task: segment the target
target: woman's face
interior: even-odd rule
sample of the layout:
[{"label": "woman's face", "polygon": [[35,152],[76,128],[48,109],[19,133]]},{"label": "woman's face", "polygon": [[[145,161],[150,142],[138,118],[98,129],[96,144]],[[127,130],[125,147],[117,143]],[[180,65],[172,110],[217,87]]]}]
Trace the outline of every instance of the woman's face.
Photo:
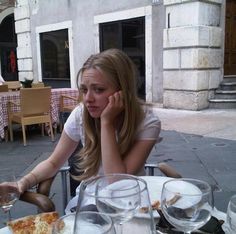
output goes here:
[{"label": "woman's face", "polygon": [[114,88],[109,80],[108,76],[104,73],[96,69],[91,68],[84,71],[82,75],[80,87],[80,91],[82,95],[84,104],[86,107],[90,115],[94,118],[98,118],[100,117],[102,112],[107,105],[108,103],[108,97],[115,93],[117,90]]}]

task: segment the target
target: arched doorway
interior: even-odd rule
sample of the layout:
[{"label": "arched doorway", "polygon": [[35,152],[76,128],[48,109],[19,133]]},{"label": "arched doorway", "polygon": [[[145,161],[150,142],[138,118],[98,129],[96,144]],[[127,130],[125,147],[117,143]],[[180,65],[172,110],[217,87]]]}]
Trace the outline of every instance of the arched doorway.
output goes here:
[{"label": "arched doorway", "polygon": [[227,0],[226,3],[226,10],[225,29],[225,39],[224,68],[224,75],[227,76],[231,76],[235,75],[234,77],[236,78],[236,30],[236,1],[234,0]]},{"label": "arched doorway", "polygon": [[0,25],[0,56],[1,74],[5,81],[19,80],[18,79],[17,58],[16,54],[17,40],[15,32],[14,15],[15,14],[10,14],[3,19]]}]

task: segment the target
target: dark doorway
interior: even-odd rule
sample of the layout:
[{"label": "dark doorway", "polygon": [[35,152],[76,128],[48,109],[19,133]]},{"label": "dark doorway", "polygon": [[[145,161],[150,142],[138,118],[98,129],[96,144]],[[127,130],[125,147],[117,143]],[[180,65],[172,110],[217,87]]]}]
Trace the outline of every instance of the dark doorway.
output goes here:
[{"label": "dark doorway", "polygon": [[236,4],[235,0],[227,0],[226,3],[226,10],[225,29],[225,47],[224,66],[224,75],[236,75],[236,33],[235,35],[236,28]]},{"label": "dark doorway", "polygon": [[41,55],[42,73],[42,79],[45,84],[50,86],[54,88],[67,87],[71,87],[70,80],[70,72],[69,53],[68,32],[67,28],[62,30],[59,30],[41,33],[40,36]]},{"label": "dark doorway", "polygon": [[0,25],[0,52],[1,70],[1,74],[5,81],[11,81],[18,80],[17,58],[16,52],[17,42],[15,31],[14,16],[14,15],[12,14],[4,18]]},{"label": "dark doorway", "polygon": [[126,20],[116,21],[107,23],[103,23],[99,25],[100,35],[100,51],[102,51],[111,48],[117,48],[122,50],[127,53],[129,57],[133,60],[137,67],[138,72],[137,77],[138,93],[139,97],[145,100],[145,17],[135,18]]}]

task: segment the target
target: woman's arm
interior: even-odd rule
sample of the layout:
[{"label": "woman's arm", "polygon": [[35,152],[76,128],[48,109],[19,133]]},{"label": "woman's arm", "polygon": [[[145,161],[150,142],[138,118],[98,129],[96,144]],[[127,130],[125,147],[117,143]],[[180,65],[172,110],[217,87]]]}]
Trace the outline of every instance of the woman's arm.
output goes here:
[{"label": "woman's arm", "polygon": [[55,175],[60,168],[66,161],[69,158],[76,148],[78,144],[79,143],[74,141],[63,131],[59,141],[56,147],[53,152],[48,159],[45,160],[41,162],[29,173],[20,179],[19,183],[19,187],[20,193],[22,193],[28,189],[42,181],[51,177]]},{"label": "woman's arm", "polygon": [[101,143],[102,163],[103,169],[105,174],[112,173],[123,173],[134,174],[138,173],[143,166],[151,151],[153,147],[156,142],[156,139],[143,139],[137,140],[127,154],[122,157],[119,151],[118,144],[116,138],[116,129],[115,122],[120,122],[117,118],[123,109],[123,105],[122,94],[121,92],[116,92],[115,94],[109,97],[109,102],[107,106],[104,110],[101,116]]},{"label": "woman's arm", "polygon": [[101,132],[102,132],[101,137],[102,160],[103,169],[105,174],[112,173],[120,173],[137,174],[145,163],[153,147],[157,140],[137,140],[129,151],[124,157],[123,160],[119,151],[118,146],[115,135],[115,129],[111,126],[104,126],[103,124]]}]

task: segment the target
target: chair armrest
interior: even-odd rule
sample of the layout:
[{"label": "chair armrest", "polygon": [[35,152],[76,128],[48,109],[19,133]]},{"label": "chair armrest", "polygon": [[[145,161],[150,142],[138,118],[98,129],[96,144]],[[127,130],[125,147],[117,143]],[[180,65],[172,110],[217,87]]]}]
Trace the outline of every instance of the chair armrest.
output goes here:
[{"label": "chair armrest", "polygon": [[20,106],[20,103],[15,101],[10,100],[9,102],[8,100],[8,104],[18,106]]},{"label": "chair armrest", "polygon": [[26,191],[20,196],[20,200],[22,201],[36,205],[39,209],[40,211],[44,212],[48,212],[55,211],[55,206],[51,200],[46,196],[42,194],[36,193],[37,192]]},{"label": "chair armrest", "polygon": [[51,186],[55,177],[55,176],[50,178],[46,180],[45,180],[38,184],[37,191],[37,193],[44,194],[42,195],[49,196],[50,192]]},{"label": "chair armrest", "polygon": [[78,97],[76,97],[65,95],[61,95],[61,98],[64,99],[70,99],[75,101],[79,101]]},{"label": "chair armrest", "polygon": [[148,173],[150,176],[154,176],[154,169],[157,168],[166,176],[169,177],[178,178],[182,178],[182,176],[171,166],[166,163],[162,162],[157,164],[146,163],[145,165],[145,169],[148,169]]},{"label": "chair armrest", "polygon": [[159,163],[158,166],[158,167],[160,170],[161,171],[168,177],[178,178],[182,178],[182,176],[172,167],[166,163],[162,162],[163,163]]}]

